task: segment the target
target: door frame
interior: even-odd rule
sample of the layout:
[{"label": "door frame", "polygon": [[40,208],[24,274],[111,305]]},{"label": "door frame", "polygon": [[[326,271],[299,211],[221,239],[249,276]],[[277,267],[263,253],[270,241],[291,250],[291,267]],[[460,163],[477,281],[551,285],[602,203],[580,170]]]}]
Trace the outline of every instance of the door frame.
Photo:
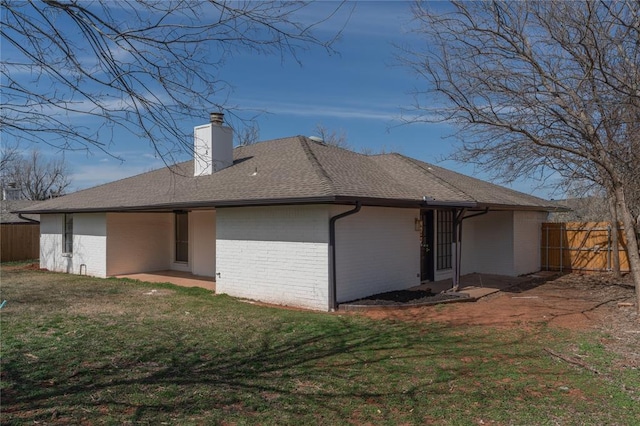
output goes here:
[{"label": "door frame", "polygon": [[435,228],[434,224],[435,220],[435,210],[421,210],[420,215],[422,227],[420,234],[420,281],[434,281],[435,277]]}]

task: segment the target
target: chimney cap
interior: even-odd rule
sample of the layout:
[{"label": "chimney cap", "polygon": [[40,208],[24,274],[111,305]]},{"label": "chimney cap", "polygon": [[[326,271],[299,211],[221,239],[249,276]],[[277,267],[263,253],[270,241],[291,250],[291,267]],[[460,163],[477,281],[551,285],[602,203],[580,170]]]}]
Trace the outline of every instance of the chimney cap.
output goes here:
[{"label": "chimney cap", "polygon": [[211,112],[210,115],[210,121],[212,124],[219,125],[223,125],[224,113],[220,112]]}]

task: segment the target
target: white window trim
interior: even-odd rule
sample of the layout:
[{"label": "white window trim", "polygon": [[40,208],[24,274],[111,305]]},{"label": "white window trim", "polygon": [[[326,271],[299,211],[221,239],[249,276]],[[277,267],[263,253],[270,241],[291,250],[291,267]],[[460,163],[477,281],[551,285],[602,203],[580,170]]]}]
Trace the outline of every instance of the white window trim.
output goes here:
[{"label": "white window trim", "polygon": [[[73,244],[74,236],[73,223],[74,219],[73,217],[73,213],[63,213],[62,236],[62,257],[66,257],[69,258],[73,257]],[[70,216],[71,222],[71,231],[70,234],[67,230],[67,218]],[[67,251],[68,242],[67,238],[71,239],[70,243],[71,251]]]}]

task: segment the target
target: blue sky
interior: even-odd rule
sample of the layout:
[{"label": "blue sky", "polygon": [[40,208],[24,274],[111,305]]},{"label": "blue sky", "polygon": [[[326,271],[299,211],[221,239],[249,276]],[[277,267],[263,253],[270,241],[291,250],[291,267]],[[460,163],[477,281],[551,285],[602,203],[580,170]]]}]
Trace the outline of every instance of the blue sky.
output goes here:
[{"label": "blue sky", "polygon": [[[335,47],[339,54],[329,55],[322,49],[312,49],[300,55],[301,65],[290,59],[281,60],[279,56],[272,57],[237,54],[227,60],[220,76],[233,86],[227,103],[240,107],[242,116],[251,117],[257,114],[261,140],[297,135],[313,135],[317,125],[346,134],[349,143],[355,150],[394,151],[467,174],[490,180],[488,176],[468,165],[441,160],[455,148],[455,138],[446,138],[456,130],[445,124],[402,124],[402,110],[412,105],[412,89],[421,83],[406,69],[397,64],[393,44],[420,43],[409,31],[411,24],[411,2],[395,1],[358,1]],[[77,190],[129,176],[163,166],[162,161],[154,157],[150,144],[130,134],[119,132],[110,148],[111,153],[123,158],[122,162],[98,151],[64,153],[71,170],[72,190]],[[514,189],[548,198],[559,196],[540,187],[540,181],[528,180],[511,184]],[[318,29],[320,36],[334,32],[346,21],[349,8],[343,8],[342,14]],[[203,111],[200,122],[183,123],[186,130],[208,121],[208,111]],[[324,2],[312,6],[321,9],[335,7],[336,3]],[[43,151],[58,155],[45,146],[37,146]]]}]

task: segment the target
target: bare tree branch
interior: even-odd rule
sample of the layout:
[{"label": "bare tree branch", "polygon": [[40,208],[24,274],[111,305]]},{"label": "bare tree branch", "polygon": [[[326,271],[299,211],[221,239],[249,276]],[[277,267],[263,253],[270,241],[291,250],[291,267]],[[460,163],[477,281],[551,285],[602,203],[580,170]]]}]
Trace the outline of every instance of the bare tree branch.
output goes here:
[{"label": "bare tree branch", "polygon": [[255,121],[243,127],[239,131],[235,132],[236,144],[242,146],[250,145],[254,144],[258,142],[260,137],[260,129],[258,124]]},{"label": "bare tree branch", "polygon": [[317,124],[314,132],[315,136],[321,138],[325,144],[335,146],[342,148],[349,149],[349,144],[347,138],[346,132],[342,129],[338,131],[329,129],[321,124]]},{"label": "bare tree branch", "polygon": [[50,160],[45,160],[39,151],[33,150],[26,156],[17,155],[8,165],[7,171],[3,177],[4,183],[12,183],[20,192],[21,198],[29,200],[44,200],[62,195],[70,184],[68,168],[63,156],[58,157]]},{"label": "bare tree branch", "polygon": [[[249,52],[255,55],[278,55],[299,61],[299,53],[315,46],[332,53],[332,44],[340,33],[322,39],[313,30],[333,16],[344,5],[340,2],[325,16],[308,23],[301,16],[309,6],[307,2],[237,1],[123,0],[116,2],[106,0],[91,2],[48,0],[38,2],[1,0],[2,16],[0,34],[3,44],[3,56],[0,68],[3,98],[0,121],[5,136],[47,144],[65,150],[100,150],[110,154],[114,129],[124,129],[145,140],[168,165],[178,153],[192,150],[191,134],[184,126],[184,121],[214,110],[224,110],[233,117],[237,109],[228,102],[230,84],[218,77],[227,59],[240,52]],[[76,124],[82,118],[83,127]]]},{"label": "bare tree branch", "polygon": [[18,144],[2,144],[2,147],[0,149],[0,178],[4,178],[5,174],[9,169],[10,165],[18,159],[19,155]]},{"label": "bare tree branch", "polygon": [[[423,46],[401,48],[401,60],[427,84],[416,92],[414,110],[419,113],[417,121],[445,121],[458,125],[459,148],[452,158],[460,161],[474,163],[505,181],[526,177],[560,176],[563,183],[588,182],[603,189],[624,224],[640,314],[640,256],[634,228],[640,182],[640,3],[585,0],[581,2],[453,2],[451,7],[432,8],[428,3],[416,2],[414,15]],[[434,100],[441,109],[434,117]]]}]

